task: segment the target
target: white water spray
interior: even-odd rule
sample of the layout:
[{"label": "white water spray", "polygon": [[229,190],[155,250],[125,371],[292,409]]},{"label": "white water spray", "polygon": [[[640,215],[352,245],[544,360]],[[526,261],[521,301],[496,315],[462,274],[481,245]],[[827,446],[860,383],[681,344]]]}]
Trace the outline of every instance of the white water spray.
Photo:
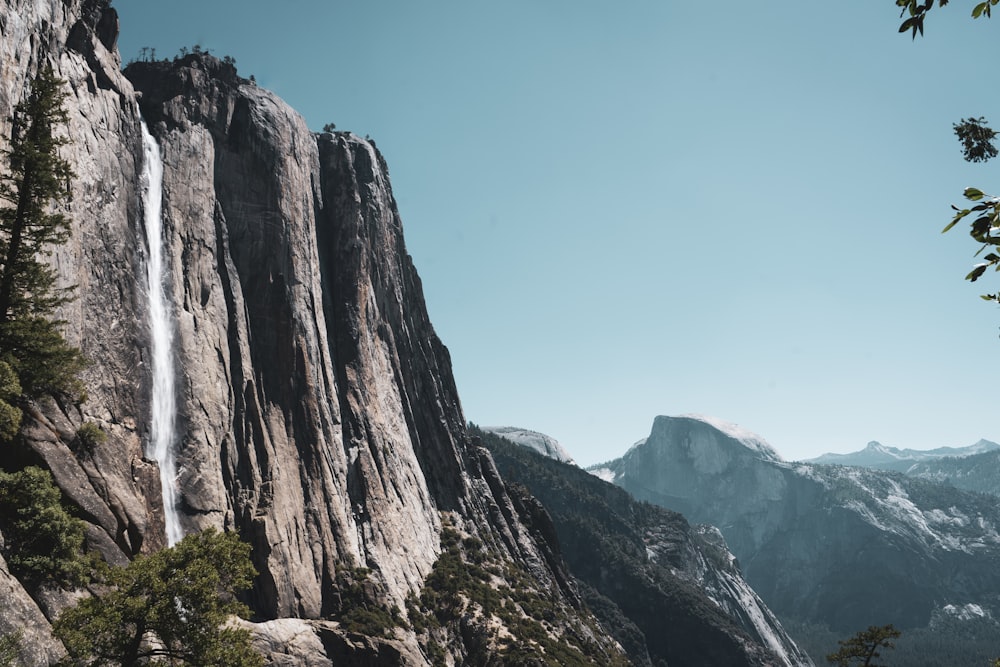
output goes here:
[{"label": "white water spray", "polygon": [[163,166],[159,147],[143,120],[141,126],[144,156],[142,179],[144,217],[148,249],[146,265],[151,341],[152,373],[151,425],[147,454],[158,462],[161,480],[167,542],[171,547],[183,537],[177,506],[176,467],[174,452],[176,409],[173,356],[173,324],[165,286],[166,274],[163,257],[162,220],[162,184]]}]

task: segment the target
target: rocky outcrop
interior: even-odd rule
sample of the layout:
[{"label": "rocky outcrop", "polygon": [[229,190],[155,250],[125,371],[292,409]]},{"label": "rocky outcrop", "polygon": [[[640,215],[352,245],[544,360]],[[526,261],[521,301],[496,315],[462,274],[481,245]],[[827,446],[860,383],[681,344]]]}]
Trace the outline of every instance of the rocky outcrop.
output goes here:
[{"label": "rocky outcrop", "polygon": [[[39,464],[51,470],[67,498],[88,523],[88,544],[115,565],[165,544],[159,470],[143,453],[149,434],[150,369],[142,212],[140,123],[143,117],[160,145],[164,166],[163,203],[168,290],[174,311],[180,433],[176,445],[181,522],[186,532],[214,526],[237,532],[251,543],[258,576],[248,600],[261,624],[260,645],[285,626],[266,627],[267,620],[305,618],[327,655],[369,656],[379,664],[420,664],[426,661],[411,632],[382,642],[333,633],[333,621],[349,603],[340,583],[346,570],[365,568],[364,596],[406,616],[406,597],[418,594],[440,553],[443,521],[488,546],[492,557],[513,564],[567,613],[546,631],[556,636],[572,626],[599,662],[613,662],[619,651],[576,603],[573,591],[561,585],[535,535],[525,528],[488,454],[469,441],[446,350],[428,320],[418,276],[407,254],[384,160],[373,143],[348,133],[316,134],[278,97],[240,78],[230,65],[203,54],[129,66],[123,76],[115,47],[117,18],[106,0],[1,0],[0,117],[7,119],[38,67],[49,63],[67,83],[70,145],[65,154],[75,170],[68,213],[73,222],[72,240],[51,257],[63,284],[77,284],[77,299],[60,311],[70,341],[80,346],[92,362],[84,377],[89,397],[78,406],[46,401],[28,410],[23,447],[3,465]],[[109,438],[84,448],[75,433],[84,421],[96,422]],[[464,658],[463,638],[443,636],[453,661]],[[305,635],[298,644],[316,647]]]},{"label": "rocky outcrop", "polygon": [[0,597],[3,601],[3,610],[0,614],[0,637],[16,637],[17,663],[26,667],[44,667],[54,663],[66,655],[61,643],[53,637],[47,619],[38,605],[9,571],[6,561],[0,555]]},{"label": "rocky outcrop", "polygon": [[335,623],[324,621],[312,621],[295,618],[285,618],[260,623],[238,622],[252,633],[254,648],[266,657],[268,666],[281,667],[328,667],[332,665],[353,665],[375,667],[394,667],[398,665],[418,665],[424,662],[422,652],[415,642],[405,642],[368,637],[354,633],[346,633]]},{"label": "rocky outcrop", "polygon": [[517,444],[521,445],[555,460],[576,465],[570,453],[556,440],[545,434],[518,427],[508,426],[490,427],[479,427],[485,431],[497,435]]},{"label": "rocky outcrop", "polygon": [[890,472],[784,462],[757,439],[695,417],[656,417],[649,437],[621,458],[598,467],[601,474],[640,499],[682,512],[692,520],[718,526],[756,591],[779,617],[826,626],[844,636],[868,625],[892,623],[901,629],[926,627],[940,606],[975,604],[989,610],[1000,608],[1000,578],[993,563],[1000,554],[1000,512],[990,498]]}]

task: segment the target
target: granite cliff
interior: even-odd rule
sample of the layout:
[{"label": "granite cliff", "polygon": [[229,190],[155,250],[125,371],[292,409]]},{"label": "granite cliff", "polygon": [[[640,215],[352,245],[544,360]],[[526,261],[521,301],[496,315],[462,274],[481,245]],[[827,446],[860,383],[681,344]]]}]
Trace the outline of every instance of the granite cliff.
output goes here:
[{"label": "granite cliff", "polygon": [[[4,446],[0,466],[7,471],[35,464],[50,471],[72,511],[86,523],[86,547],[114,566],[168,545],[168,522],[185,534],[212,527],[236,533],[250,543],[258,575],[245,600],[254,612],[248,626],[270,664],[501,665],[510,652],[522,660],[564,664],[624,665],[626,655],[586,607],[562,559],[549,516],[531,495],[504,483],[489,452],[468,434],[446,351],[429,323],[419,278],[408,256],[385,162],[374,143],[347,132],[315,133],[282,100],[241,77],[231,64],[202,53],[120,67],[117,17],[108,0],[0,0],[0,137],[10,137],[12,112],[36,73],[48,65],[66,82],[69,144],[62,153],[75,171],[66,212],[73,222],[72,238],[50,256],[62,285],[76,285],[76,298],[58,311],[68,337],[92,362],[82,376],[88,396],[78,404],[49,398],[28,404],[20,437]],[[28,665],[50,665],[64,653],[48,624],[75,598],[86,593],[25,586],[0,557],[0,636],[22,630],[20,661]],[[154,255],[163,258],[162,283],[167,302],[176,433],[171,443],[176,472],[153,459],[150,446],[154,364],[150,287],[144,277]],[[162,173],[161,256],[147,243],[151,172]],[[748,635],[739,634],[732,664],[772,664],[773,655]],[[358,629],[352,610],[393,621],[372,631]],[[85,441],[78,435],[83,424],[95,425],[107,437]]]},{"label": "granite cliff", "polygon": [[[238,76],[232,66],[205,54],[120,68],[115,11],[103,0],[1,0],[0,135],[9,136],[11,111],[40,67],[50,64],[67,85],[70,144],[63,153],[75,170],[69,214],[74,223],[72,239],[51,257],[63,284],[77,284],[77,298],[60,311],[68,338],[92,360],[83,378],[89,395],[79,406],[44,400],[29,407],[22,438],[3,455],[5,468],[33,463],[49,468],[73,509],[86,521],[88,546],[114,565],[165,546],[160,470],[148,457],[150,377],[148,294],[141,279],[148,257],[143,223],[141,124],[144,118],[162,153],[165,285],[172,308],[177,411],[177,511],[183,532],[213,527],[237,532],[251,544],[259,575],[249,596],[259,642],[271,656],[298,651],[297,664],[329,664],[333,658],[379,660],[378,664],[426,664],[428,635],[399,627],[386,638],[351,636],[336,621],[349,604],[347,591],[361,590],[366,602],[407,615],[441,554],[445,532],[473,539],[497,562],[520,572],[520,588],[542,593],[557,619],[542,628],[534,650],[550,640],[583,651],[594,663],[615,663],[621,651],[598,627],[523,522],[487,452],[473,444],[467,435],[448,355],[428,320],[418,277],[406,250],[385,162],[373,143],[348,133],[316,134],[282,100]],[[47,665],[62,652],[46,625],[69,599],[56,592],[30,594],[0,565],[6,605],[0,616],[0,634],[26,628],[22,661]],[[473,613],[431,633],[447,664],[504,648]],[[84,451],[75,434],[85,420],[100,426],[108,439]],[[343,580],[351,572],[366,573],[354,589]]]}]

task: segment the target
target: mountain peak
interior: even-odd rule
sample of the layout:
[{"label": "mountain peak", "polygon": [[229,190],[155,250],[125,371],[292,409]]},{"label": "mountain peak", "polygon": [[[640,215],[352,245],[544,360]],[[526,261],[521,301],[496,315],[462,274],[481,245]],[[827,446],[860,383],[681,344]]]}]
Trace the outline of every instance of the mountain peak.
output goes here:
[{"label": "mountain peak", "polygon": [[902,455],[899,449],[891,446],[887,446],[882,444],[877,441],[870,441],[863,451],[869,454],[880,454],[895,458],[901,458]]}]

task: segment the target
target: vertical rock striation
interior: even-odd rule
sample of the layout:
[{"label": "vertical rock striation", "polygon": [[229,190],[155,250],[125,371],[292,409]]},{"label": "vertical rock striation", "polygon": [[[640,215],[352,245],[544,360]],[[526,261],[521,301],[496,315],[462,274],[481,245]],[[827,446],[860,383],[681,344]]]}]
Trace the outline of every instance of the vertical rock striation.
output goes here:
[{"label": "vertical rock striation", "polygon": [[482,456],[469,446],[448,356],[429,323],[417,275],[406,251],[384,161],[372,143],[347,133],[315,135],[278,97],[239,78],[231,66],[208,56],[192,55],[175,62],[134,63],[125,71],[140,93],[143,113],[160,143],[164,162],[164,220],[178,326],[181,440],[178,455],[183,520],[189,530],[212,526],[236,529],[251,537],[261,572],[256,609],[273,616],[319,617],[334,606],[332,582],[338,565],[358,565],[374,570],[397,605],[420,585],[438,555],[441,510],[498,530],[510,553],[534,551],[517,526],[491,523],[490,508],[509,502],[494,495],[481,474]]},{"label": "vertical rock striation", "polygon": [[[32,75],[47,63],[67,82],[70,143],[64,156],[73,164],[72,240],[51,257],[63,284],[76,284],[78,298],[60,311],[70,341],[81,346],[92,363],[83,378],[90,397],[78,407],[45,400],[27,411],[24,446],[4,466],[37,463],[47,467],[87,525],[88,544],[114,565],[166,545],[158,465],[142,457],[150,433],[151,369],[141,176],[143,161],[140,116],[146,120],[162,154],[165,287],[176,325],[174,365],[178,411],[176,454],[181,529],[190,532],[212,526],[237,531],[252,544],[258,575],[249,601],[260,619],[315,619],[294,629],[313,628],[327,655],[366,656],[408,664],[422,661],[411,640],[344,639],[332,618],[344,609],[343,573],[364,567],[364,594],[404,611],[407,596],[419,592],[439,555],[443,521],[480,541],[527,576],[572,617],[567,621],[598,655],[614,658],[619,651],[579,606],[573,590],[555,574],[512,503],[490,457],[469,441],[446,350],[430,325],[416,272],[407,253],[385,163],[372,143],[347,133],[315,135],[285,102],[237,76],[232,66],[206,55],[131,65],[123,74],[116,49],[117,19],[107,0],[0,0],[0,118],[8,119]],[[74,435],[83,421],[96,422],[110,437],[85,451]],[[289,624],[261,623],[260,646],[280,641]],[[30,615],[30,598],[11,577],[10,585]],[[448,651],[462,658],[462,637]],[[52,619],[59,603],[39,611]]]}]

